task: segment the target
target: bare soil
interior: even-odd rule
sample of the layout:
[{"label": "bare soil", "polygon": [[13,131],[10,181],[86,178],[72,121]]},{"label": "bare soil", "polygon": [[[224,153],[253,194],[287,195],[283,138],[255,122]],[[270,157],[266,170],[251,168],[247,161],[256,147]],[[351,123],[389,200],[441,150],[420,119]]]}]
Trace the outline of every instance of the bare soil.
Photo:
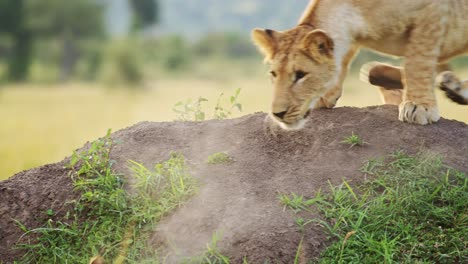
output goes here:
[{"label": "bare soil", "polygon": [[[114,133],[112,137],[120,142],[112,151],[112,158],[117,161],[114,169],[128,176],[128,160],[135,160],[151,167],[157,163],[166,160],[173,151],[181,152],[188,159],[193,175],[200,179],[201,185],[197,194],[185,205],[163,220],[153,234],[150,242],[152,246],[164,248],[168,263],[176,263],[184,257],[201,254],[215,232],[222,233],[219,247],[222,253],[230,257],[233,263],[241,263],[244,256],[252,263],[293,263],[300,240],[304,236],[302,258],[315,258],[328,243],[326,231],[316,225],[308,225],[303,234],[298,231],[294,213],[283,208],[277,199],[280,193],[298,193],[311,198],[321,188],[327,188],[328,182],[339,184],[345,179],[353,184],[367,177],[358,170],[368,159],[386,156],[397,150],[404,150],[410,153],[425,151],[441,154],[447,164],[468,173],[468,124],[443,119],[436,124],[428,126],[411,125],[397,121],[397,108],[390,106],[359,108],[341,108],[313,111],[304,130],[291,132],[277,131],[275,136],[265,122],[265,114],[259,113],[232,120],[197,122],[178,122],[162,123],[144,122]],[[25,242],[21,231],[13,220],[18,220],[29,228],[38,227],[46,217],[45,212],[50,209],[63,214],[68,207],[68,202],[76,198],[71,182],[64,168],[65,160],[59,163],[45,166],[20,173],[0,183],[0,260],[9,263],[21,256],[21,251],[13,249],[16,243]],[[218,152],[226,152],[233,158],[233,162],[209,166],[206,162],[208,156]],[[351,148],[341,141],[353,133],[359,135],[368,143],[363,146]]]}]

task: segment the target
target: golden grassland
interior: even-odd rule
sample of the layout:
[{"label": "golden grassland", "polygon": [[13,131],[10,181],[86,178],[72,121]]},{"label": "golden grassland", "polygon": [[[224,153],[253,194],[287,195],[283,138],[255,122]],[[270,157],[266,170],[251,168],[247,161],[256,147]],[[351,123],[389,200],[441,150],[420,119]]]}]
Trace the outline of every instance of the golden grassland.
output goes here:
[{"label": "golden grassland", "polygon": [[[207,117],[211,115],[219,95],[224,92],[226,98],[238,88],[242,89],[239,100],[243,107],[243,113],[235,113],[234,117],[260,111],[267,111],[271,100],[271,88],[266,77],[223,80],[177,79],[154,81],[143,90],[115,89],[104,89],[98,85],[73,83],[56,85],[9,85],[0,89],[0,179],[5,179],[20,171],[48,163],[56,162],[71,154],[73,150],[82,146],[86,142],[104,135],[109,128],[115,131],[142,121],[172,121],[177,117],[172,109],[175,103],[190,98],[196,99],[200,96],[209,100],[204,106]],[[360,107],[380,104],[380,98],[376,89],[357,80],[355,73],[345,82],[345,93],[338,106],[356,106]],[[467,108],[453,104],[438,93],[441,112],[444,117],[468,122]]]}]

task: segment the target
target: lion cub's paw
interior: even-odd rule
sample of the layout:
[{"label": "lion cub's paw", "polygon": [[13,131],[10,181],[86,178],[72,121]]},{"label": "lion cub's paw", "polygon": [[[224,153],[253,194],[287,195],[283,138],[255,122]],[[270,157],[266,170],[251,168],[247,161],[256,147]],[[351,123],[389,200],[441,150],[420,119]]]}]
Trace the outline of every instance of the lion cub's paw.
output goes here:
[{"label": "lion cub's paw", "polygon": [[447,71],[439,74],[436,79],[436,86],[437,86],[446,93],[447,97],[448,97],[453,101],[460,104],[464,105],[468,105],[468,81],[462,82],[457,78],[453,72]]},{"label": "lion cub's paw", "polygon": [[337,102],[339,98],[338,99],[334,99],[330,100],[324,97],[321,97],[317,102],[313,108],[314,109],[335,108]]},{"label": "lion cub's paw", "polygon": [[440,119],[440,115],[437,106],[429,107],[423,105],[417,104],[413,102],[405,101],[400,104],[399,109],[399,120],[405,122],[418,124],[423,125],[432,124],[430,123],[436,122]]}]

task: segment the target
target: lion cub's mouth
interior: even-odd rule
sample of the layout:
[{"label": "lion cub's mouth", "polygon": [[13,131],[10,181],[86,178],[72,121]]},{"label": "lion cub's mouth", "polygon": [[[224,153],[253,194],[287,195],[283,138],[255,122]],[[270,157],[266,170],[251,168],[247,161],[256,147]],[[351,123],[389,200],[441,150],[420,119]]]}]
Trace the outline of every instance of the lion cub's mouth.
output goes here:
[{"label": "lion cub's mouth", "polygon": [[279,124],[282,129],[289,130],[299,130],[303,128],[306,122],[306,117],[307,119],[310,114],[311,110],[309,109],[304,115],[303,117],[296,120],[295,122],[291,123],[287,123],[283,121],[278,120],[274,118],[275,121]]}]

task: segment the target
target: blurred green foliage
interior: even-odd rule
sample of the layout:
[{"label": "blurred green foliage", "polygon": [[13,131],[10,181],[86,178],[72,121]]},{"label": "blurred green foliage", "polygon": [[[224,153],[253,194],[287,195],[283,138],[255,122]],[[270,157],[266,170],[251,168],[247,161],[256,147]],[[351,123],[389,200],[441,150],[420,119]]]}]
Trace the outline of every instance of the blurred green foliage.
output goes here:
[{"label": "blurred green foliage", "polygon": [[28,0],[28,10],[27,23],[32,32],[34,32],[37,40],[44,39],[55,39],[60,42],[61,50],[60,55],[57,62],[60,66],[60,70],[59,79],[63,81],[68,80],[73,73],[77,64],[81,54],[85,53],[83,42],[104,37],[104,29],[103,16],[104,6],[95,0],[68,1],[54,0]]},{"label": "blurred green foliage", "polygon": [[25,17],[28,28],[40,37],[59,36],[62,34],[71,34],[81,38],[85,38],[102,35],[104,31],[103,16],[104,6],[99,1],[91,0],[70,1],[56,0],[26,0],[26,12],[27,16]]},{"label": "blurred green foliage", "polygon": [[233,59],[240,58],[246,58],[255,57],[257,54],[257,52],[250,41],[246,37],[239,34],[233,33],[214,33],[208,34],[200,39],[193,47],[193,51],[195,55],[202,56],[215,56],[228,57]]},{"label": "blurred green foliage", "polygon": [[158,14],[159,7],[158,2],[153,0],[130,0],[131,6],[134,12],[133,21],[133,30],[138,30],[147,26],[157,23],[159,19],[159,12]]},{"label": "blurred green foliage", "polygon": [[[0,64],[7,65],[1,73],[0,79],[4,81],[46,80],[51,81],[76,79],[95,80],[104,55],[104,50],[111,40],[106,35],[104,23],[105,1],[96,0],[65,1],[61,0],[1,0],[0,5]],[[158,6],[156,0],[138,0],[131,3],[135,23],[132,32],[138,32],[145,27],[157,21]]]},{"label": "blurred green foliage", "polygon": [[114,86],[120,84],[127,85],[130,87],[138,87],[138,85],[142,83],[144,77],[141,59],[141,53],[139,52],[139,45],[137,41],[133,41],[130,39],[125,39],[121,40],[115,40],[109,44],[105,51],[104,62],[101,68],[102,73],[100,77],[106,84]]},{"label": "blurred green foliage", "polygon": [[[160,61],[165,69],[172,71],[180,70],[186,67],[190,62],[191,53],[190,48],[186,42],[182,37],[174,35],[176,36],[170,36],[163,38],[158,41],[158,45],[154,47],[159,49],[153,51],[160,53]],[[147,47],[150,49],[152,47]]]},{"label": "blurred green foliage", "polygon": [[0,35],[8,35],[5,37],[9,38],[7,45],[0,45],[0,57],[3,53],[7,60],[7,75],[9,80],[16,81],[24,80],[27,74],[29,64],[31,63],[31,51],[32,47],[31,42],[32,35],[30,30],[27,27],[25,22],[26,18],[26,5],[24,0],[2,0],[0,3]]},{"label": "blurred green foliage", "polygon": [[36,55],[44,51],[37,49],[38,42],[55,40],[61,42],[61,54],[56,63],[61,65],[60,79],[67,79],[72,73],[80,54],[79,41],[97,37],[103,35],[103,7],[98,1],[92,0],[71,1],[51,0],[1,0],[0,5],[0,35],[12,40],[8,43],[1,43],[4,52],[0,53],[8,65],[8,69],[5,79],[13,81],[22,81],[27,79],[30,67]]}]

